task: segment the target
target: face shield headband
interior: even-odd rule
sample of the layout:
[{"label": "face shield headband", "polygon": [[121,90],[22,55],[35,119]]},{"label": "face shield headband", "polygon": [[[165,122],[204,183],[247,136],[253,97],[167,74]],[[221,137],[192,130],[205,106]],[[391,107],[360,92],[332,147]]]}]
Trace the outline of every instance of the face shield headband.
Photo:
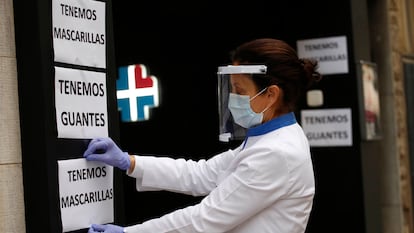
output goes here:
[{"label": "face shield headband", "polygon": [[232,140],[243,140],[246,135],[246,129],[235,123],[233,118],[228,108],[228,104],[229,96],[231,92],[231,88],[230,77],[233,74],[246,74],[250,75],[257,74],[266,74],[268,68],[264,65],[229,65],[227,66],[220,66],[217,73],[218,79],[218,88],[217,92],[218,96],[218,102],[219,124],[219,140],[223,142],[228,142]]}]

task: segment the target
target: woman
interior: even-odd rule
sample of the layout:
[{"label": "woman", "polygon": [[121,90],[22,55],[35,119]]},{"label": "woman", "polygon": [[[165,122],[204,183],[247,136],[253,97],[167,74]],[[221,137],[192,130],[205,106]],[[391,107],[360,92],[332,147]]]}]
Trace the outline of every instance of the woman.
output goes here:
[{"label": "woman", "polygon": [[232,69],[243,68],[250,70],[260,67],[259,71],[239,72],[231,72],[229,79],[231,93],[228,97],[228,107],[236,124],[247,129],[246,137],[239,147],[216,155],[207,160],[194,161],[190,160],[132,155],[122,151],[118,147],[110,138],[98,138],[91,141],[83,156],[88,160],[98,160],[127,171],[128,176],[136,178],[137,191],[154,190],[166,190],[194,195],[206,195],[200,203],[133,226],[123,227],[110,224],[103,225],[93,224],[88,232],[123,232],[152,233],[175,232],[198,232],[217,233],[221,232],[244,233],[301,233],[305,232],[312,207],[315,189],[313,168],[308,141],[301,127],[296,121],[294,113],[298,102],[308,88],[321,77],[317,70],[317,62],[306,59],[299,59],[294,49],[281,40],[265,38],[251,41],[241,45],[232,54]]}]

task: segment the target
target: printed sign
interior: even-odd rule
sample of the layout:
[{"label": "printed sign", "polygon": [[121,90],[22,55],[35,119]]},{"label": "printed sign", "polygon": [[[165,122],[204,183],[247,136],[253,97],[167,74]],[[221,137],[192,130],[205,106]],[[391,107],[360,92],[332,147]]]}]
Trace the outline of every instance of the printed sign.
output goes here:
[{"label": "printed sign", "polygon": [[351,109],[326,109],[322,110],[301,110],[301,124],[305,132],[311,146],[319,147],[340,146],[352,146],[352,122]]},{"label": "printed sign", "polygon": [[88,161],[84,158],[80,159],[62,160],[58,161],[59,177],[59,202],[61,213],[62,228],[63,232],[72,231],[87,228],[93,223],[100,224],[109,223],[114,221],[114,212],[113,171],[113,167],[100,162]]},{"label": "printed sign", "polygon": [[297,40],[297,50],[299,58],[308,58],[317,60],[319,65],[319,72],[324,75],[331,74],[343,74],[349,72],[348,67],[347,41],[345,36],[340,36],[336,37],[331,37],[315,39],[301,40]]},{"label": "printed sign", "polygon": [[86,71],[59,67],[55,67],[55,84],[56,120],[59,138],[70,138],[87,139],[95,137],[103,137],[108,136],[107,92],[106,84],[106,74],[101,72]]},{"label": "printed sign", "polygon": [[56,62],[60,62],[85,66],[102,68],[106,68],[106,58],[105,9],[105,2],[101,1],[85,0],[52,0],[52,8],[53,26],[52,30],[55,60]]}]

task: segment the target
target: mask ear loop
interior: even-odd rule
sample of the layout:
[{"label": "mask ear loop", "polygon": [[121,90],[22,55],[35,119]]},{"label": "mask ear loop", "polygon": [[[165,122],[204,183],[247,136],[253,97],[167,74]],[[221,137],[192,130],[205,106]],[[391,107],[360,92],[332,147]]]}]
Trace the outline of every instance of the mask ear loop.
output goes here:
[{"label": "mask ear loop", "polygon": [[271,105],[267,106],[262,112],[259,113],[263,113],[269,109]]},{"label": "mask ear loop", "polygon": [[[268,105],[261,113],[263,113],[268,110],[271,106],[272,104]],[[266,89],[267,89],[273,85],[271,85],[265,88]],[[274,85],[278,86],[277,84]],[[281,87],[279,87],[279,88],[280,88]]]},{"label": "mask ear loop", "polygon": [[[250,102],[251,101],[258,96],[264,92],[269,88],[267,87],[265,88],[252,97],[250,98]],[[262,111],[259,113],[263,113],[270,108],[271,105],[268,106]]]},{"label": "mask ear loop", "polygon": [[268,87],[265,88],[249,99],[249,101],[251,101],[258,96],[268,89]]}]

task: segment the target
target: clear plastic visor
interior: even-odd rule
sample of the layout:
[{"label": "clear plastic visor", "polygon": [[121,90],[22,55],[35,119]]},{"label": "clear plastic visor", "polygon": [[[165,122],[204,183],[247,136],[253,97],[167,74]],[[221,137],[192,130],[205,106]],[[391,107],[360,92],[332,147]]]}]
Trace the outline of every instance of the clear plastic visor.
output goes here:
[{"label": "clear plastic visor", "polygon": [[228,103],[229,95],[231,92],[231,87],[230,76],[233,74],[266,74],[267,67],[264,65],[231,65],[227,66],[220,66],[217,73],[218,79],[218,96],[219,130],[219,140],[223,142],[228,142],[234,140],[243,140],[246,135],[246,129],[242,127],[235,123],[231,114],[228,108]]}]

